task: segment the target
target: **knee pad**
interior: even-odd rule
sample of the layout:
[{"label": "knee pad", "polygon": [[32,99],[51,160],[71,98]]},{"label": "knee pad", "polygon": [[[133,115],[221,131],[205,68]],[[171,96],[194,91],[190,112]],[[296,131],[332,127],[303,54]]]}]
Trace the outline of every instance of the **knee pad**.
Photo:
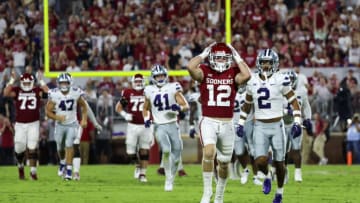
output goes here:
[{"label": "knee pad", "polygon": [[219,167],[222,169],[227,170],[228,166],[228,164],[229,163],[225,162],[218,161]]},{"label": "knee pad", "polygon": [[74,157],[77,157],[75,158],[80,157],[80,148],[79,144],[75,144],[73,145],[74,153]]},{"label": "knee pad", "polygon": [[204,160],[213,160],[215,155],[215,147],[209,146],[205,146],[204,151],[203,149],[203,154]]},{"label": "knee pad", "polygon": [[16,154],[17,153],[20,154],[25,152],[26,148],[26,144],[24,143],[16,142],[14,146],[14,150]]},{"label": "knee pad", "polygon": [[18,153],[15,152],[16,158],[19,163],[23,163],[24,160],[25,154],[24,152]]},{"label": "knee pad", "polygon": [[135,164],[136,164],[138,160],[137,161],[137,157],[136,154],[130,154],[128,155],[130,159],[130,163]]},{"label": "knee pad", "polygon": [[36,151],[37,150],[30,150],[28,156],[29,159],[37,160],[38,156],[38,155]]},{"label": "knee pad", "polygon": [[148,161],[149,159],[149,154],[140,154],[140,160],[143,161]]}]

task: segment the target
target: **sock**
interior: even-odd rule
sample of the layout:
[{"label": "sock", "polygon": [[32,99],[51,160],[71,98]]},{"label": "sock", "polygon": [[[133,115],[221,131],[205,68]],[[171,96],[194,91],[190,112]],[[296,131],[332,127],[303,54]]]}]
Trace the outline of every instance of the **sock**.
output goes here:
[{"label": "sock", "polygon": [[165,158],[165,157],[163,154],[162,160],[165,173],[166,178],[171,178],[172,175],[170,162],[170,158]]},{"label": "sock", "polygon": [[144,174],[146,174],[146,170],[148,169],[145,168],[141,168],[140,170],[140,174],[146,175]]},{"label": "sock", "polygon": [[72,165],[67,165],[66,168],[66,175],[68,176],[72,176]]},{"label": "sock", "polygon": [[35,167],[31,167],[30,170],[32,174],[35,174],[37,170],[37,168]]},{"label": "sock", "polygon": [[203,189],[204,191],[202,192],[210,194],[212,193],[212,182],[213,172],[203,172]]},{"label": "sock", "polygon": [[220,200],[222,200],[223,199],[225,187],[227,182],[227,179],[226,179],[219,177],[218,180],[216,187],[216,192],[215,199]]},{"label": "sock", "polygon": [[73,157],[73,162],[74,172],[79,173],[80,172],[81,158],[79,157],[75,157],[74,159]]},{"label": "sock", "polygon": [[276,193],[279,194],[283,194],[284,190],[284,188],[277,188],[277,189]]},{"label": "sock", "polygon": [[19,163],[17,164],[18,168],[23,168],[24,166],[24,164],[23,163]]}]

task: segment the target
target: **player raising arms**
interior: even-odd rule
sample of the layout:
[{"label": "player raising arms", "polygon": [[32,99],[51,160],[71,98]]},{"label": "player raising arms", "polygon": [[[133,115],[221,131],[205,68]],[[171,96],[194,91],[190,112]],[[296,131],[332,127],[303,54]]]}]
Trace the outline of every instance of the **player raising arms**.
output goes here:
[{"label": "player raising arms", "polygon": [[[78,134],[79,126],[77,118],[77,105],[81,106],[81,127],[86,127],[87,123],[87,105],[85,101],[82,96],[83,92],[80,88],[72,87],[72,76],[68,73],[62,73],[57,77],[58,88],[52,89],[49,93],[48,97],[48,102],[46,108],[46,115],[51,119],[56,120],[55,127],[55,138],[60,159],[64,160],[65,157],[65,163],[60,162],[59,172],[63,172],[64,164],[66,164],[65,180],[72,180],[72,167],[74,152],[73,144]],[[63,139],[65,142],[65,155],[64,152]]]},{"label": "player raising arms", "polygon": [[135,167],[134,177],[138,179],[141,182],[147,182],[146,173],[146,169],[148,164],[149,158],[149,151],[152,140],[152,133],[150,128],[145,128],[144,124],[144,120],[142,115],[143,107],[145,100],[144,92],[145,84],[145,80],[142,74],[137,74],[132,77],[132,88],[127,88],[123,90],[121,95],[121,99],[116,105],[116,111],[127,121],[128,121],[126,137],[126,151],[128,155],[131,159],[132,163],[138,163],[138,158],[140,159],[139,166]]},{"label": "player raising arms", "polygon": [[189,107],[187,102],[182,93],[182,88],[179,83],[168,83],[168,74],[166,68],[161,65],[154,65],[151,70],[151,79],[152,85],[146,86],[144,90],[145,100],[143,111],[143,115],[145,127],[149,128],[151,124],[150,115],[150,110],[152,114],[154,123],[154,132],[162,151],[162,158],[164,166],[166,179],[165,182],[165,191],[173,191],[173,184],[178,166],[183,146],[177,120],[178,111],[187,111]]},{"label": "player raising arms", "polygon": [[278,73],[279,59],[277,53],[270,49],[266,49],[259,52],[256,61],[256,66],[259,72],[253,75],[251,79],[247,84],[245,103],[242,108],[239,121],[239,126],[236,133],[239,135],[243,134],[245,120],[253,104],[255,119],[253,133],[253,138],[255,157],[255,163],[260,171],[267,175],[263,184],[263,190],[264,194],[269,194],[271,190],[271,174],[268,169],[268,151],[271,145],[273,152],[273,159],[276,170],[278,188],[273,202],[278,203],[282,202],[283,188],[285,172],[285,168],[284,164],[286,149],[286,136],[284,132],[284,123],[282,119],[283,115],[283,101],[285,96],[294,109],[293,113],[294,117],[294,123],[291,130],[292,137],[298,137],[301,133],[301,114],[299,105],[294,92],[291,88],[291,82],[289,76]]},{"label": "player raising arms", "polygon": [[[224,43],[215,43],[205,48],[201,54],[191,59],[188,65],[188,71],[193,79],[199,82],[200,96],[202,112],[202,118],[200,122],[200,137],[203,147],[203,157],[202,161],[203,179],[203,195],[200,203],[209,203],[212,195],[212,178],[214,167],[214,162],[215,154],[217,154],[217,161],[219,165],[218,178],[216,189],[215,200],[216,203],[223,202],[224,192],[228,176],[228,165],[231,159],[234,147],[235,132],[232,121],[234,105],[234,101],[236,93],[237,85],[243,84],[249,79],[251,74],[247,65],[232,46]],[[210,64],[201,64],[207,57]],[[231,67],[234,58],[237,67]]]},{"label": "player raising arms", "polygon": [[30,176],[32,180],[37,180],[37,170],[36,166],[38,158],[37,155],[37,150],[39,138],[40,118],[40,111],[41,99],[43,94],[47,93],[49,89],[46,84],[41,77],[38,77],[38,80],[41,87],[35,86],[34,85],[35,80],[34,76],[28,73],[25,73],[20,76],[20,87],[13,86],[15,79],[14,77],[11,77],[4,91],[4,95],[12,97],[15,99],[16,112],[15,135],[14,139],[15,145],[15,152],[19,174],[19,179],[25,179],[24,170],[24,164],[25,152],[27,148],[29,151],[28,157],[30,164]]}]

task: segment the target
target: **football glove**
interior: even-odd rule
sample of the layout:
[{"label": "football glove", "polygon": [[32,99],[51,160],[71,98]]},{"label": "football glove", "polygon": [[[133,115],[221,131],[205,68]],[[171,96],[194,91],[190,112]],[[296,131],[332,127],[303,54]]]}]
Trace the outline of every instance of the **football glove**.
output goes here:
[{"label": "football glove", "polygon": [[312,124],[310,119],[307,119],[303,121],[303,125],[305,128],[309,136],[310,134],[312,137],[313,133],[312,128]]},{"label": "football glove", "polygon": [[293,138],[296,138],[300,136],[302,131],[301,127],[299,123],[294,123],[291,129],[291,136],[292,134]]},{"label": "football glove", "polygon": [[245,131],[244,130],[244,126],[239,124],[236,128],[236,132],[237,136],[241,138],[244,137]]},{"label": "football glove", "polygon": [[192,125],[190,126],[189,137],[191,138],[195,138],[196,131],[194,125]]},{"label": "football glove", "polygon": [[203,60],[209,56],[211,49],[212,46],[216,44],[216,42],[215,42],[211,44],[203,50],[204,51],[200,54],[199,55]]},{"label": "football glove", "polygon": [[174,104],[171,106],[171,110],[174,111],[180,111],[181,109],[180,105],[176,104]]},{"label": "football glove", "polygon": [[151,120],[146,120],[144,123],[145,128],[150,128],[151,122]]},{"label": "football glove", "polygon": [[235,49],[229,42],[228,44],[227,44],[230,49],[231,49],[234,61],[238,64],[242,62],[243,62],[243,60],[236,50]]}]

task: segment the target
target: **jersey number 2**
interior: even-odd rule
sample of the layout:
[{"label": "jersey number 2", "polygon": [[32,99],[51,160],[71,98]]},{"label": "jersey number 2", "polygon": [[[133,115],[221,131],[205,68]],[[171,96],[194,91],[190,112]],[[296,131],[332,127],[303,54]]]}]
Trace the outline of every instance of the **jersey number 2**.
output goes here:
[{"label": "jersey number 2", "polygon": [[258,105],[259,109],[270,109],[271,107],[271,103],[267,101],[270,97],[270,93],[269,89],[265,88],[259,88],[257,91],[257,92],[260,96],[258,98]]}]

